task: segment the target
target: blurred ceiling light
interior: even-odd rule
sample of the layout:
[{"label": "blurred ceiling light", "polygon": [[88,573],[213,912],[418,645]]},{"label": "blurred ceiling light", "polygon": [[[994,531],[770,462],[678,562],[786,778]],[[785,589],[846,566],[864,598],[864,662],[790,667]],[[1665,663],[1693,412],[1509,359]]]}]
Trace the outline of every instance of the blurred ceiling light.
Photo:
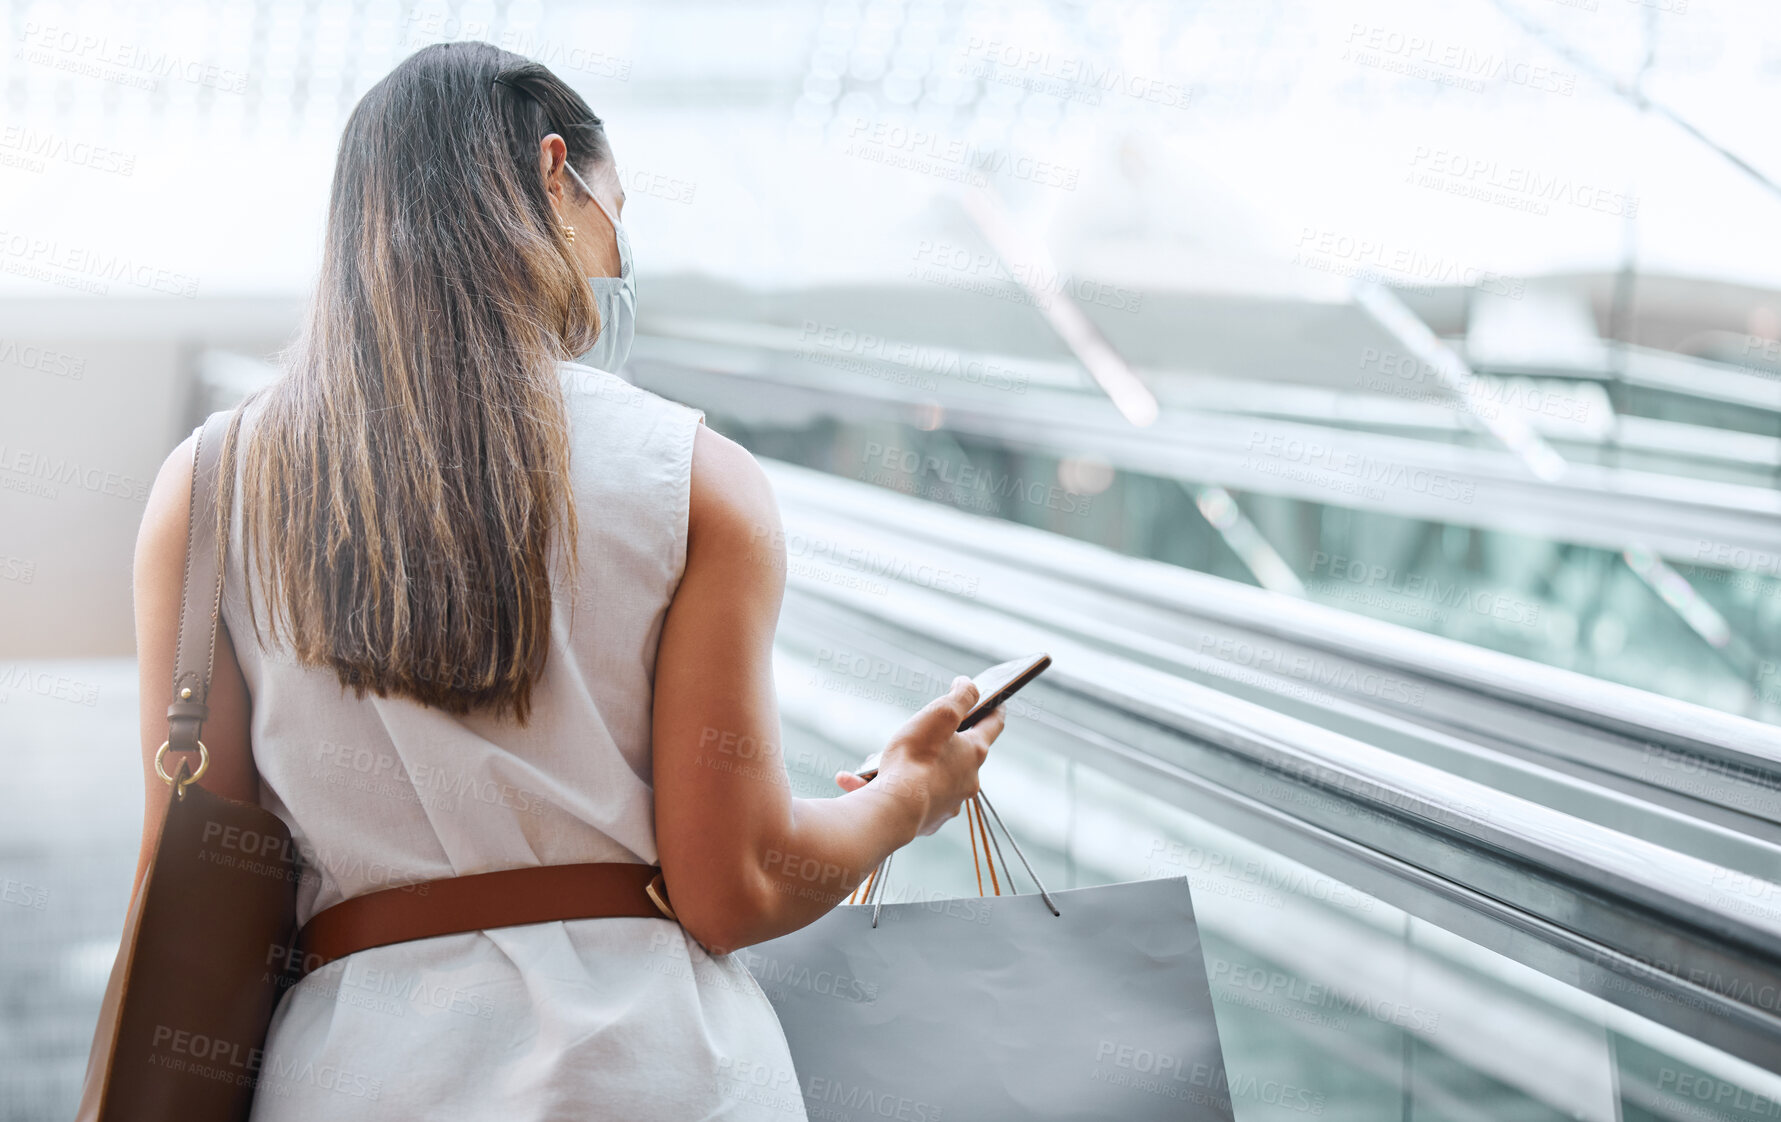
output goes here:
[{"label": "blurred ceiling light", "polygon": [[1537,478],[1553,483],[1563,476],[1567,466],[1563,458],[1539,435],[1520,412],[1490,408],[1469,392],[1475,377],[1468,364],[1393,293],[1384,286],[1369,282],[1356,285],[1353,299],[1405,348],[1408,354],[1434,372],[1441,386],[1454,396],[1455,402],[1519,459]]},{"label": "blurred ceiling light", "polygon": [[[1563,476],[1566,466],[1562,457],[1538,435],[1522,412],[1491,408],[1471,391],[1477,379],[1467,364],[1394,294],[1376,283],[1357,286],[1355,299],[1417,359],[1426,365],[1478,421],[1540,478],[1552,482]],[[1722,616],[1695,591],[1688,581],[1648,548],[1637,544],[1623,551],[1627,565],[1694,631],[1715,648],[1724,648],[1731,639],[1730,628]]]},{"label": "blurred ceiling light", "polygon": [[1635,546],[1625,550],[1622,555],[1628,566],[1708,644],[1716,648],[1725,648],[1731,638],[1730,626],[1722,615],[1697,593],[1685,578],[1651,550],[1643,546]]},{"label": "blurred ceiling light", "polygon": [[1306,589],[1298,576],[1241,510],[1233,496],[1221,486],[1192,486],[1182,481],[1181,486],[1192,495],[1199,511],[1265,589],[1302,598],[1307,597]]},{"label": "blurred ceiling light", "polygon": [[976,226],[1054,330],[1106,394],[1123,417],[1137,428],[1154,424],[1161,410],[1154,394],[1121,357],[1065,291],[1048,292],[1038,280],[1062,276],[1045,246],[1020,232],[991,187],[960,192],[962,204]]}]

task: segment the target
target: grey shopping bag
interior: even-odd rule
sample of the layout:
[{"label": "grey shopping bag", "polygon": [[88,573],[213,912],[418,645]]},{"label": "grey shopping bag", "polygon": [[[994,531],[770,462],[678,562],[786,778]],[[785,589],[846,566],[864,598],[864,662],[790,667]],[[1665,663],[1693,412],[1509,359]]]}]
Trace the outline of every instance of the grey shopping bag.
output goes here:
[{"label": "grey shopping bag", "polygon": [[1004,1119],[1231,1120],[1232,1114],[1209,987],[1186,877],[1173,877],[1059,891],[1044,898],[1034,893],[883,904],[873,927],[874,904],[843,905],[800,931],[737,952],[765,990],[783,1024],[810,1119],[890,1119],[912,1122],[985,1122]]}]

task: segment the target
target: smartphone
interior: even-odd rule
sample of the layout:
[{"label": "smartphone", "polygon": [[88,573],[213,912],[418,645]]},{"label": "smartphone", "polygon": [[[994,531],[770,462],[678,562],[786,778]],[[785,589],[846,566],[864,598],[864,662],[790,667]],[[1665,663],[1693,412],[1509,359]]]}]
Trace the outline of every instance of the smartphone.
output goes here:
[{"label": "smartphone", "polygon": [[[1048,654],[1038,653],[1011,660],[991,667],[972,678],[979,691],[979,700],[961,721],[957,731],[966,731],[982,720],[1050,666],[1052,661]],[[878,772],[877,764],[881,753],[874,753],[856,774],[867,780],[874,778]]]}]

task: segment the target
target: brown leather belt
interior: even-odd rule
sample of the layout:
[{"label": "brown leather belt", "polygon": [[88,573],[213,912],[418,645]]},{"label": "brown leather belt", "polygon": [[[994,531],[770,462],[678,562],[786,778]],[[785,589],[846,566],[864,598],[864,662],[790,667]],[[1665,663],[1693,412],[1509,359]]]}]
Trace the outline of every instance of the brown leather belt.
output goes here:
[{"label": "brown leather belt", "polygon": [[440,879],[381,890],[347,900],[319,912],[298,933],[293,950],[293,965],[298,979],[329,962],[363,950],[413,940],[511,926],[586,918],[639,917],[677,919],[669,903],[659,866],[619,861],[516,868]]}]

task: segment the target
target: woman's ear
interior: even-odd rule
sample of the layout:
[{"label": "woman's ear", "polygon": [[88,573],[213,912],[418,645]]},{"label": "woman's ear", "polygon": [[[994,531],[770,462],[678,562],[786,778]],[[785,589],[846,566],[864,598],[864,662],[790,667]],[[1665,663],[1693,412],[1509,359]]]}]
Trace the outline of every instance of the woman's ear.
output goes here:
[{"label": "woman's ear", "polygon": [[559,134],[550,133],[540,141],[540,171],[547,193],[555,203],[560,204],[565,200],[565,186],[566,142]]}]

